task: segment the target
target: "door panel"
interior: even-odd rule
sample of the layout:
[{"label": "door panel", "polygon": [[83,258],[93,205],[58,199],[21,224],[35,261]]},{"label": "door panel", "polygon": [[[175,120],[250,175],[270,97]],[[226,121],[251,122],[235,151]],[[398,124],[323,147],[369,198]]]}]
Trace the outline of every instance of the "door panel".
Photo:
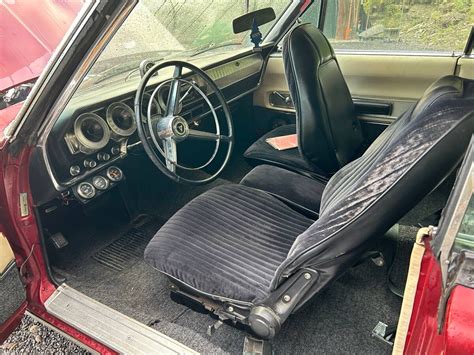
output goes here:
[{"label": "door panel", "polygon": [[[278,55],[271,55],[267,63],[261,85],[258,90],[254,94],[254,106],[264,107],[270,109],[276,109],[270,102],[270,97],[274,92],[287,93],[289,92],[288,85],[286,80],[282,56],[277,54]],[[279,111],[294,112],[293,108],[278,107]]]},{"label": "door panel", "polygon": [[392,116],[399,117],[414,102],[421,97],[424,92],[434,81],[443,76],[454,74],[457,57],[427,56],[398,56],[386,55],[338,54],[338,59],[340,66],[353,97],[391,103],[393,104]]},{"label": "door panel", "polygon": [[[337,58],[353,98],[367,100],[392,105],[392,111],[391,115],[397,117],[422,95],[428,86],[440,77],[453,74],[456,66],[457,57],[429,56],[398,56],[367,54],[346,54],[340,53]],[[283,93],[288,93],[288,87],[285,76],[283,62],[281,54],[275,54],[269,59],[261,86],[254,96],[254,105],[271,109],[276,109],[270,102],[270,96],[272,92],[277,91]],[[277,108],[283,111],[291,111],[290,108]],[[474,70],[474,68],[468,68],[465,64],[465,70]]]},{"label": "door panel", "polygon": [[[357,112],[360,119],[369,144],[392,122],[415,103],[432,83],[442,76],[455,74],[457,57],[414,55],[356,54],[338,53],[338,60],[342,71],[354,100],[357,104]],[[281,53],[276,53],[269,58],[261,85],[254,95],[254,106],[266,109],[273,112],[294,112],[292,105],[280,104],[272,98],[275,94],[285,96],[289,91],[285,76],[284,67]],[[474,68],[473,61],[468,62],[465,58],[465,63],[460,69],[468,75],[473,75]],[[272,127],[271,123],[267,126]]]}]

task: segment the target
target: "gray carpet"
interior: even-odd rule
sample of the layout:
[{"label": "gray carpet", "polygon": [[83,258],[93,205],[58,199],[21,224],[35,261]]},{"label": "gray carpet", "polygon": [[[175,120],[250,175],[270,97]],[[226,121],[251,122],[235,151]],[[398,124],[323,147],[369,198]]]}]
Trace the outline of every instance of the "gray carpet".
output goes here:
[{"label": "gray carpet", "polygon": [[[327,290],[318,296],[304,309],[288,319],[277,339],[272,342],[277,354],[327,352],[342,353],[390,353],[390,347],[371,337],[371,331],[379,320],[388,323],[396,322],[402,300],[390,292],[386,282],[386,268],[374,266],[370,260],[348,271]],[[86,248],[83,256],[76,255],[76,261],[67,267],[63,265],[61,272],[67,279],[68,284],[89,296],[170,336],[198,351],[205,353],[225,353],[236,354],[241,353],[245,333],[225,324],[211,337],[207,336],[206,330],[215,320],[206,314],[197,313],[171,300],[169,296],[167,279],[138,258],[131,267],[119,272],[111,269],[91,259],[95,248]],[[109,242],[102,241],[100,248],[106,245],[115,237],[102,233],[101,237]]]}]

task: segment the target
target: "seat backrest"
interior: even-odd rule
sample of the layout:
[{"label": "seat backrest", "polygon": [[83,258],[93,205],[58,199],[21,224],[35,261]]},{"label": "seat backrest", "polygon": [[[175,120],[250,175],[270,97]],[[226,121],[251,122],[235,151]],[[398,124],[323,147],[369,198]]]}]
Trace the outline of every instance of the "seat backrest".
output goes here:
[{"label": "seat backrest", "polygon": [[363,140],[360,124],[356,117],[355,110],[351,96],[331,45],[321,31],[311,24],[303,24],[296,27],[287,35],[283,47],[283,57],[286,75],[292,100],[295,106],[299,149],[302,156],[309,162],[326,172],[333,173],[355,158],[361,147]]},{"label": "seat backrest", "polygon": [[271,287],[277,287],[285,277],[304,267],[311,267],[320,273],[320,280],[316,287],[320,288],[356,262],[362,253],[367,250],[377,237],[383,234],[444,180],[459,164],[474,132],[474,81],[451,76],[440,79],[427,90],[421,100],[412,108],[386,129],[361,157],[344,167],[330,179],[323,193],[319,219],[296,239],[286,259],[276,272]]}]

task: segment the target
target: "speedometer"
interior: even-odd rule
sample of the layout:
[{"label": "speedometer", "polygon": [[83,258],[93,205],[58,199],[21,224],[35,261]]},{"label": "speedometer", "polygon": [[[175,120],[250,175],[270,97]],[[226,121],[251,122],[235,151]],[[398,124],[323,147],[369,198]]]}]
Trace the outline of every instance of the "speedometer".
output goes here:
[{"label": "speedometer", "polygon": [[93,113],[84,113],[78,117],[74,123],[74,133],[76,138],[83,148],[83,152],[89,153],[100,149],[106,146],[109,141],[110,135],[110,129],[101,117]]},{"label": "speedometer", "polygon": [[107,109],[106,118],[107,122],[111,129],[114,133],[120,136],[130,136],[136,131],[135,115],[133,110],[129,106],[122,102],[117,102],[111,104]]}]

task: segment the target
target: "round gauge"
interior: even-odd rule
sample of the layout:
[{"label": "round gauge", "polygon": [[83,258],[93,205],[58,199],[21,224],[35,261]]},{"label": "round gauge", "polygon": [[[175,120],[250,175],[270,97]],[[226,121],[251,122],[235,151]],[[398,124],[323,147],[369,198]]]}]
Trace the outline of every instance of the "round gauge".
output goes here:
[{"label": "round gauge", "polygon": [[[148,113],[149,112],[147,112],[151,96],[151,94],[147,93],[143,95],[142,111],[142,115],[147,118]],[[155,99],[154,98],[152,103],[151,110],[151,116],[160,115],[162,114],[161,109],[159,104],[157,100]]]},{"label": "round gauge", "polygon": [[111,104],[107,109],[106,118],[107,122],[114,133],[121,136],[129,136],[135,132],[136,128],[135,118],[134,111],[127,105],[122,102],[117,102]]},{"label": "round gauge", "polygon": [[92,182],[93,185],[96,189],[101,190],[106,190],[109,186],[109,181],[108,179],[100,175],[98,176],[93,177]]},{"label": "round gauge", "polygon": [[121,181],[123,178],[123,173],[120,168],[119,168],[115,166],[112,166],[107,169],[107,176],[111,181],[116,182]]},{"label": "round gauge", "polygon": [[103,119],[99,116],[93,113],[84,113],[77,118],[74,124],[74,133],[79,143],[87,149],[92,151],[100,149],[106,146],[109,141],[110,137],[110,132],[109,128]]},{"label": "round gauge", "polygon": [[96,191],[93,185],[87,182],[83,182],[79,184],[77,188],[77,194],[81,197],[85,199],[90,199],[94,197],[96,193]]}]

